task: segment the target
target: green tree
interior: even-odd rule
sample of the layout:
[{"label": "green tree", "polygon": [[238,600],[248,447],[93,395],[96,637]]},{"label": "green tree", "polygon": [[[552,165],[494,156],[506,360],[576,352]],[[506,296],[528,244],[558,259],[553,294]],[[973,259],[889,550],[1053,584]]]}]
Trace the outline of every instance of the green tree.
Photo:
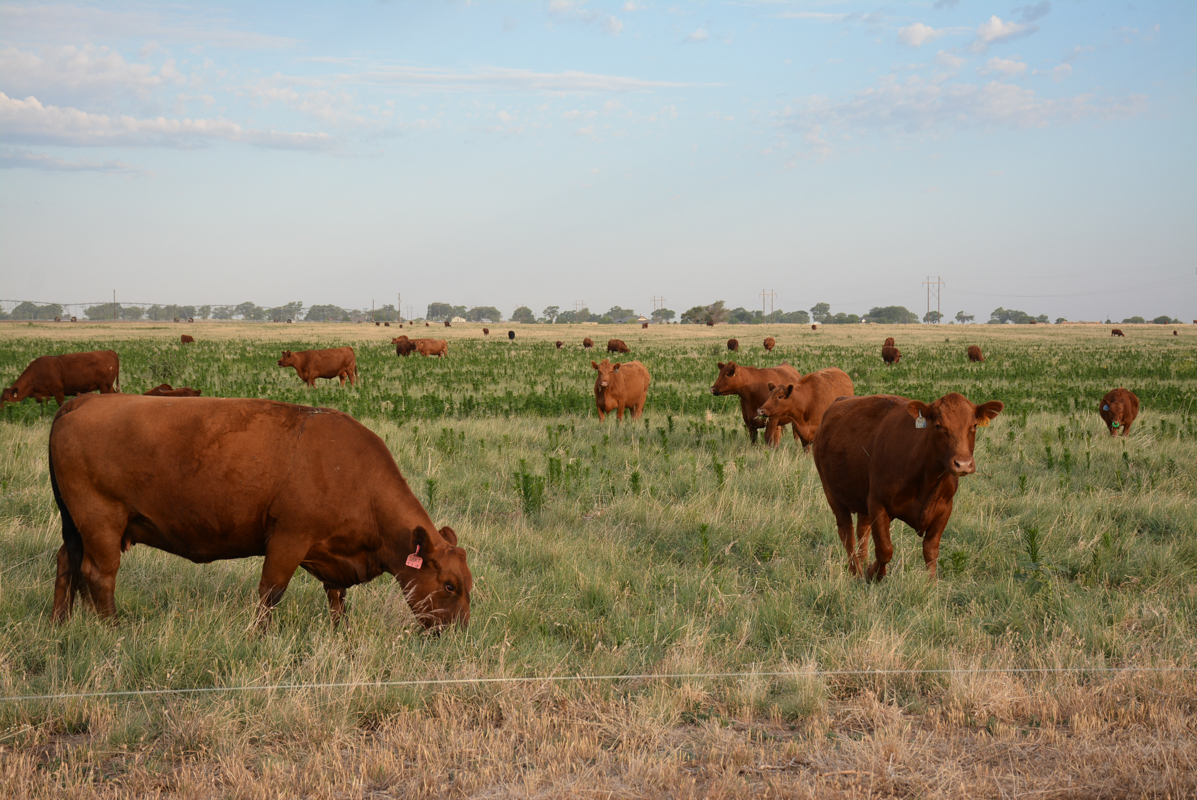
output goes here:
[{"label": "green tree", "polygon": [[682,314],[680,321],[686,324],[701,324],[704,320],[706,306],[696,306],[689,309]]},{"label": "green tree", "polygon": [[542,313],[544,318],[547,323],[552,324],[556,322],[561,312],[559,306],[550,306],[545,308]]},{"label": "green tree", "polygon": [[1152,321],[1153,324],[1179,324],[1179,320],[1171,318],[1166,315],[1155,317]]},{"label": "green tree", "polygon": [[1146,320],[1141,316],[1134,316],[1122,320],[1122,323],[1127,324],[1145,324]]},{"label": "green tree", "polygon": [[1066,318],[1062,317],[1060,317],[1056,319],[1055,324],[1061,324],[1067,322]]},{"label": "green tree", "polygon": [[426,319],[430,321],[440,321],[450,319],[453,315],[454,308],[451,304],[439,302],[435,302],[428,305],[426,315]]},{"label": "green tree", "polygon": [[323,322],[332,321],[340,321],[345,315],[345,310],[338,306],[325,304],[327,305],[314,305],[308,308],[306,316],[307,321]]},{"label": "green tree", "polygon": [[938,310],[930,310],[923,318],[923,323],[936,324],[941,323],[943,316]]},{"label": "green tree", "polygon": [[855,314],[850,314],[841,312],[827,318],[827,323],[832,324],[852,324],[861,322],[861,317]]},{"label": "green tree", "polygon": [[233,316],[239,316],[243,319],[249,321],[257,321],[265,318],[265,310],[250,301],[246,301],[237,305],[233,311]]},{"label": "green tree", "polygon": [[963,324],[973,322],[975,319],[975,315],[971,315],[967,314],[963,311],[958,311],[955,317],[956,322]]},{"label": "green tree", "polygon": [[666,323],[674,318],[676,315],[674,311],[662,308],[653,311],[651,317],[654,322],[661,323]]},{"label": "green tree", "polygon": [[917,314],[902,306],[889,306],[887,307],[874,307],[863,317],[870,322],[881,324],[910,324],[920,322]]},{"label": "green tree", "polygon": [[481,322],[485,321],[494,323],[502,320],[501,312],[496,307],[475,307],[470,309],[462,316],[469,321],[476,322]]},{"label": "green tree", "polygon": [[210,318],[212,311],[212,307],[209,305],[202,305],[197,310],[197,315],[202,319],[206,320]]},{"label": "green tree", "polygon": [[292,301],[281,306],[265,309],[265,317],[272,320],[300,319],[303,314],[303,308],[304,306],[302,301]]},{"label": "green tree", "polygon": [[535,323],[535,316],[531,309],[526,306],[520,306],[514,310],[511,316],[512,321],[524,324],[530,324]]},{"label": "green tree", "polygon": [[630,318],[634,320],[637,316],[635,311],[631,309],[626,309],[616,305],[609,309],[604,316],[608,317],[614,321],[626,320]]},{"label": "green tree", "polygon": [[705,307],[702,322],[709,324],[719,324],[726,321],[730,312],[726,309],[724,300],[720,300]]},{"label": "green tree", "polygon": [[810,309],[811,318],[816,322],[821,323],[825,323],[830,316],[830,304],[823,302],[819,302]]}]

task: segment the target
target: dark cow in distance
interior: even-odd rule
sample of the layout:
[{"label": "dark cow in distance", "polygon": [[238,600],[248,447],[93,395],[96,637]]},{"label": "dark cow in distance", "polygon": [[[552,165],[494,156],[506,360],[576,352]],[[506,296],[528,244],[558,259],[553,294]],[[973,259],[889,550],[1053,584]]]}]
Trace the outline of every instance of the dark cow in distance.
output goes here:
[{"label": "dark cow in distance", "polygon": [[11,386],[0,392],[0,408],[7,402],[18,403],[31,396],[40,404],[52,396],[60,407],[66,402],[66,397],[97,391],[103,394],[119,392],[119,358],[116,352],[108,350],[39,357],[33,360]]},{"label": "dark cow in distance", "polygon": [[1124,388],[1119,387],[1110,391],[1103,397],[1099,406],[1099,414],[1107,426],[1111,436],[1117,436],[1120,429],[1122,437],[1128,436],[1131,426],[1137,417],[1139,409],[1139,400],[1135,394]]},{"label": "dark cow in distance", "polygon": [[190,335],[183,334],[181,337],[181,344],[195,343],[195,339]]},{"label": "dark cow in distance", "polygon": [[200,397],[203,391],[185,387],[172,388],[170,384],[164,383],[143,393],[143,396],[174,397]]},{"label": "dark cow in distance", "polygon": [[488,328],[484,328],[483,327],[482,332],[484,336],[489,336],[489,330]]},{"label": "dark cow in distance", "polygon": [[[869,533],[873,539],[875,560],[865,573],[869,579],[881,580],[894,553],[889,527],[894,518],[909,524],[923,540],[923,556],[929,576],[935,576],[941,538],[951,515],[960,477],[977,471],[974,457],[976,428],[987,426],[1005,407],[997,400],[976,406],[960,394],[950,393],[930,404],[889,394],[846,398],[834,402],[826,411],[814,442],[813,458],[853,574],[860,575],[867,561]],[[854,532],[851,515],[858,516]]]},{"label": "dark cow in distance", "polygon": [[644,322],[640,325],[642,329],[648,329],[650,323]]},{"label": "dark cow in distance", "polygon": [[739,347],[739,343],[737,339],[732,338],[727,341],[727,349],[732,352],[738,351]]},{"label": "dark cow in distance", "polygon": [[600,421],[605,421],[606,414],[615,411],[618,420],[622,420],[625,409],[631,410],[633,419],[640,419],[646,402],[647,392],[651,379],[648,371],[640,361],[613,363],[605,359],[601,364],[592,361],[592,366],[598,373],[594,387],[596,405]]},{"label": "dark cow in distance", "polygon": [[449,328],[447,327],[451,327],[450,320],[446,319],[445,321],[444,319],[444,327]]},{"label": "dark cow in distance", "polygon": [[629,348],[622,340],[616,339],[610,339],[607,344],[607,352],[612,353],[619,353],[626,354],[630,352]]},{"label": "dark cow in distance", "polygon": [[1121,329],[1114,328],[1111,332],[1111,336],[1124,337],[1124,334]]},{"label": "dark cow in distance", "polygon": [[811,326],[811,330],[813,331],[817,331],[819,329],[818,328],[817,324],[812,324]]},{"label": "dark cow in distance", "polygon": [[514,330],[510,330],[509,329],[508,334],[509,341],[513,341],[514,340],[516,335]]},{"label": "dark cow in distance", "polygon": [[715,323],[715,322],[711,320],[707,320],[705,324],[706,324],[707,327],[714,327]]},{"label": "dark cow in distance", "polygon": [[881,353],[883,361],[887,364],[896,364],[900,361],[901,355],[900,351],[895,346],[884,346]]},{"label": "dark cow in distance", "polygon": [[592,348],[594,344],[592,339],[589,337],[585,337],[582,342],[584,349],[588,349]]},{"label": "dark cow in distance", "polygon": [[768,337],[764,339],[763,344],[764,348],[767,352],[771,352],[774,348],[776,344],[774,337]]},{"label": "dark cow in distance", "polygon": [[425,322],[425,327],[429,327],[431,326],[429,322]]},{"label": "dark cow in distance", "polygon": [[891,347],[895,346],[895,341],[894,337],[887,337],[882,345],[885,347]]},{"label": "dark cow in distance", "polygon": [[839,398],[854,395],[854,385],[850,377],[840,369],[832,367],[803,375],[797,382],[778,385],[771,382],[767,384],[770,394],[759,410],[760,415],[770,418],[776,417],[790,421],[803,447],[808,449],[815,438],[824,413],[829,406]]},{"label": "dark cow in distance", "polygon": [[[724,363],[720,362],[718,366],[719,374],[711,389],[712,394],[718,396],[737,395],[740,400],[742,416],[752,442],[756,443],[758,430],[765,427],[765,441],[773,446],[779,442],[781,433],[780,428],[792,420],[781,416],[761,420],[759,410],[771,394],[767,384],[771,382],[778,385],[798,382],[803,375],[786,362],[776,367],[763,369],[738,365],[733,362]],[[795,429],[796,440],[799,435]]]},{"label": "dark cow in distance", "polygon": [[452,528],[437,528],[405,481],[382,439],[342,412],[259,399],[196,398],[180,404],[133,395],[77,397],[55,416],[49,440],[50,485],[62,519],[63,544],[58,552],[53,619],[65,622],[81,589],[103,619],[115,617],[114,589],[122,553],[139,543],[198,562],[264,556],[258,590],[260,623],[264,625],[299,567],[323,582],[334,623],[343,616],[347,589],[388,572],[395,576],[419,623],[435,631],[450,623],[468,624],[472,576]]},{"label": "dark cow in distance", "polygon": [[564,343],[559,340],[555,342],[556,348],[556,349],[560,350],[562,348]]},{"label": "dark cow in distance", "polygon": [[397,356],[405,357],[416,351],[416,346],[415,341],[411,340],[406,334],[392,339],[391,343],[396,346],[396,352]]},{"label": "dark cow in distance", "polygon": [[980,347],[976,345],[970,345],[967,351],[967,355],[970,362],[982,362],[985,360]]},{"label": "dark cow in distance", "polygon": [[310,387],[314,387],[317,378],[332,379],[339,379],[343,387],[347,378],[353,386],[357,384],[357,371],[355,353],[352,347],[342,347],[329,349],[298,351],[284,351],[281,359],[276,363],[281,367],[294,367],[299,377]]}]

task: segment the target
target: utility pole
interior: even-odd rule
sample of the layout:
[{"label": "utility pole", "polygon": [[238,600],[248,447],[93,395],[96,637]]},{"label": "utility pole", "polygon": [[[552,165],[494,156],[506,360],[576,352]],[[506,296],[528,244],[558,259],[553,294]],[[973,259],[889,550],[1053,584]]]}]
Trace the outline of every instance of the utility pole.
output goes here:
[{"label": "utility pole", "polygon": [[396,308],[398,316],[398,322],[402,323],[403,319],[402,310],[401,297],[401,293],[397,293],[397,303]]},{"label": "utility pole", "polygon": [[[771,290],[767,291],[763,290],[760,294],[762,301],[762,313],[764,317],[772,313],[774,304],[774,299],[777,295],[775,291]],[[765,312],[766,298],[769,306],[768,312]]]},{"label": "utility pole", "polygon": [[666,301],[664,297],[662,296],[659,297],[654,295],[651,299],[652,304],[654,312],[664,307]]},{"label": "utility pole", "polygon": [[410,303],[408,306],[408,316],[409,322],[412,318],[413,310],[413,307]]},{"label": "utility pole", "polygon": [[942,280],[942,276],[937,276],[937,280],[932,282],[929,275],[923,283],[927,286],[927,315],[928,317],[931,309],[931,299],[933,294],[936,302],[936,308],[938,316],[937,323],[942,319],[940,296],[942,287],[946,285]]},{"label": "utility pole", "polygon": [[113,302],[112,306],[113,320],[115,323],[117,314],[116,309],[116,293],[114,288],[113,293]]},{"label": "utility pole", "polygon": [[586,305],[585,301],[574,301],[575,311],[576,315],[580,309],[587,306]]}]

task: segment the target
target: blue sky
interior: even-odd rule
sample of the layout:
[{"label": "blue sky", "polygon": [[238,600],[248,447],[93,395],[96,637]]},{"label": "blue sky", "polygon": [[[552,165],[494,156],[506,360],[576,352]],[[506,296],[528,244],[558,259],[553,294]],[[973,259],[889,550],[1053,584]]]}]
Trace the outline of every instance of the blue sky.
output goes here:
[{"label": "blue sky", "polygon": [[859,314],[878,304],[925,309],[924,278],[942,275],[944,312],[968,311],[983,320],[998,306],[1080,320],[1165,315],[1197,320],[1197,119],[1197,3],[991,2],[573,2],[544,3],[0,3],[0,297],[61,302],[119,299],[165,303],[332,303],[353,308],[402,300],[420,313],[428,303],[571,308],[579,300],[598,312],[616,304],[647,313],[656,294],[677,311],[721,298],[731,306],[760,307],[762,289],[776,291],[775,307],[793,310],[826,300],[835,310]]}]

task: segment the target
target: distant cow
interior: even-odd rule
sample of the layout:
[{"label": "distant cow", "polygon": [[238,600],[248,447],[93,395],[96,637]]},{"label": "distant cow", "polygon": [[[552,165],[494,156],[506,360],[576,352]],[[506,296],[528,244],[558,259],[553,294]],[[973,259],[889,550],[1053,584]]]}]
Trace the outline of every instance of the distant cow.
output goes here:
[{"label": "distant cow", "polygon": [[18,403],[31,396],[39,403],[53,396],[60,407],[66,402],[65,397],[96,391],[104,394],[119,392],[119,357],[114,351],[106,350],[66,354],[57,356],[42,356],[33,360],[11,386],[0,392],[0,408],[6,402]]},{"label": "distant cow", "polygon": [[807,374],[795,383],[777,385],[771,382],[767,384],[770,394],[758,411],[761,416],[784,419],[791,422],[804,448],[808,448],[815,437],[826,409],[839,398],[854,395],[854,386],[850,377],[840,369],[832,367]]},{"label": "distant cow", "polygon": [[1124,337],[1124,333],[1119,329],[1116,328],[1111,330],[1111,336]]},{"label": "distant cow", "polygon": [[452,528],[438,530],[405,481],[382,439],[342,412],[256,399],[196,398],[180,404],[127,394],[107,397],[78,397],[56,415],[49,438],[49,468],[53,495],[61,514],[63,543],[58,552],[53,617],[59,623],[70,617],[76,593],[84,589],[101,618],[115,617],[114,589],[122,552],[140,543],[198,562],[264,556],[259,584],[259,622],[265,623],[300,566],[323,583],[334,622],[343,616],[347,589],[389,571],[419,622],[433,631],[451,623],[468,625],[472,576]]},{"label": "distant cow", "polygon": [[887,337],[882,345],[886,347],[891,347],[895,346],[895,341],[894,337]]},{"label": "distant cow", "polygon": [[[1178,336],[1178,331],[1174,329],[1173,334],[1174,336]],[[74,321],[73,317],[72,320],[73,321]]]},{"label": "distant cow", "polygon": [[[194,319],[193,317],[189,317],[187,321],[189,323],[194,323]],[[73,321],[74,321],[73,317],[72,320]]]},{"label": "distant cow", "polygon": [[739,343],[737,339],[732,338],[727,341],[727,349],[733,352],[738,351],[739,347]]},{"label": "distant cow", "polygon": [[184,397],[200,397],[203,391],[185,387],[172,388],[170,384],[164,383],[143,393],[143,396]]},{"label": "distant cow", "polygon": [[768,337],[764,339],[763,343],[765,351],[771,352],[774,348],[776,344],[774,337]]},{"label": "distant cow", "polygon": [[583,340],[583,345],[584,349],[588,349],[592,348],[594,344],[592,339],[586,336]]},{"label": "distant cow", "polygon": [[618,420],[622,420],[625,408],[631,410],[633,419],[640,419],[646,402],[647,392],[651,380],[649,373],[640,361],[621,362],[613,364],[605,359],[601,364],[592,361],[592,366],[598,373],[594,387],[596,405],[600,421],[605,421],[606,414],[615,411]]},{"label": "distant cow", "polygon": [[645,322],[644,321],[641,325],[642,329],[646,329],[649,327],[649,323]]},{"label": "distant cow", "polygon": [[382,326],[381,325],[381,323],[377,321],[376,320],[374,324],[376,325],[376,327]]},{"label": "distant cow", "polygon": [[515,334],[514,330],[509,330],[508,332],[508,336],[509,340],[514,340],[515,338]]},{"label": "distant cow", "polygon": [[622,340],[616,339],[610,339],[607,344],[607,352],[612,353],[621,353],[625,354],[630,352],[628,346]]},{"label": "distant cow", "polygon": [[343,387],[347,378],[354,386],[357,382],[357,371],[355,354],[352,346],[328,349],[299,351],[284,351],[281,359],[276,363],[281,367],[294,367],[300,378],[309,386],[314,386],[317,378],[338,379]]},{"label": "distant cow", "polygon": [[901,355],[900,351],[895,346],[884,346],[881,353],[883,361],[887,364],[896,364],[900,361]]},{"label": "distant cow", "polygon": [[1129,435],[1130,427],[1137,417],[1139,409],[1139,400],[1135,394],[1123,388],[1116,388],[1107,393],[1102,399],[1099,410],[1099,414],[1107,426],[1111,436],[1117,436],[1120,429],[1123,436]]},{"label": "distant cow", "polygon": [[384,327],[390,327],[390,322],[384,322]]},{"label": "distant cow", "polygon": [[172,319],[174,323],[178,323],[180,322],[180,318],[176,317]]},{"label": "distant cow", "polygon": [[447,327],[451,327],[450,320],[445,319],[444,323],[444,327],[449,328]]},{"label": "distant cow", "polygon": [[433,356],[442,357],[447,356],[447,340],[427,339],[414,339],[417,352],[426,357]]},{"label": "distant cow", "polygon": [[482,332],[484,336],[488,336],[489,334],[489,330],[488,328],[484,328],[483,327]]},{"label": "distant cow", "polygon": [[561,341],[556,341],[556,349],[560,349],[562,348],[564,343]]},{"label": "distant cow", "polygon": [[707,327],[714,327],[714,321],[710,320],[709,320],[705,323]]},{"label": "distant cow", "polygon": [[194,343],[195,341],[193,337],[185,334],[181,336],[181,343],[183,344]]},{"label": "distant cow", "polygon": [[[908,523],[923,540],[923,556],[928,574],[934,578],[942,536],[951,514],[960,476],[976,472],[974,456],[976,428],[987,426],[1005,407],[999,400],[975,405],[959,394],[951,393],[929,405],[899,396],[879,395],[845,398],[833,403],[826,411],[814,442],[813,458],[853,574],[860,575],[867,560],[870,529],[874,543],[875,561],[865,573],[869,579],[881,580],[894,553],[889,528],[893,518]],[[851,514],[858,515],[854,533]]]},{"label": "distant cow", "polygon": [[812,331],[817,331],[818,327],[817,324],[812,324],[811,327]]},{"label": "distant cow", "polygon": [[396,346],[396,355],[406,357],[417,350],[415,342],[405,335],[400,336],[392,339],[392,344]]},{"label": "distant cow", "polygon": [[710,391],[717,396],[738,395],[740,399],[742,416],[752,442],[756,442],[758,429],[765,428],[765,441],[770,444],[778,444],[781,433],[780,428],[791,421],[787,418],[779,417],[762,420],[759,410],[771,394],[767,383],[778,385],[798,382],[803,375],[787,363],[771,368],[762,369],[738,365],[733,362],[718,363],[719,374]]},{"label": "distant cow", "polygon": [[429,322],[425,322],[425,327],[429,327],[431,326]]},{"label": "distant cow", "polygon": [[970,362],[982,362],[985,360],[980,347],[976,345],[969,345],[967,352],[968,358]]}]

